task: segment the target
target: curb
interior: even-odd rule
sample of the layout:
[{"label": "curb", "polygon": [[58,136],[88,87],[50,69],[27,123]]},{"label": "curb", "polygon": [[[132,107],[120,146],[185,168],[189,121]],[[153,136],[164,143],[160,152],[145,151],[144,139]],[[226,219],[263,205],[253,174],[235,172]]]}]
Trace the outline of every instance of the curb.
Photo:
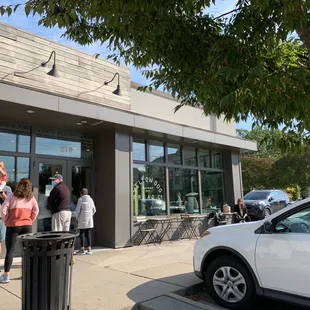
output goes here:
[{"label": "curb", "polygon": [[172,293],[168,293],[157,297],[147,301],[144,301],[135,305],[132,309],[149,310],[170,310],[174,309],[183,310],[226,310],[226,309],[214,304],[208,302],[200,303],[187,298],[186,296],[190,296],[200,291],[204,288],[204,282],[202,282],[186,288],[178,290]]}]

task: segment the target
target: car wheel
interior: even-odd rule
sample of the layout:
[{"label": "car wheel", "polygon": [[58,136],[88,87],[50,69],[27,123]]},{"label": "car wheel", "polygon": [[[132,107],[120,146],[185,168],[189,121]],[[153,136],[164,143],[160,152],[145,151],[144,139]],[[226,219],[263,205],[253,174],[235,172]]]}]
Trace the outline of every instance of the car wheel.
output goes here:
[{"label": "car wheel", "polygon": [[263,220],[265,218],[269,218],[270,217],[272,213],[270,209],[266,207],[264,210],[263,215]]},{"label": "car wheel", "polygon": [[255,290],[253,281],[249,272],[245,266],[237,260],[231,255],[227,255],[214,260],[209,266],[206,271],[205,280],[207,288],[213,299],[221,306],[231,309],[249,309],[255,298]]}]

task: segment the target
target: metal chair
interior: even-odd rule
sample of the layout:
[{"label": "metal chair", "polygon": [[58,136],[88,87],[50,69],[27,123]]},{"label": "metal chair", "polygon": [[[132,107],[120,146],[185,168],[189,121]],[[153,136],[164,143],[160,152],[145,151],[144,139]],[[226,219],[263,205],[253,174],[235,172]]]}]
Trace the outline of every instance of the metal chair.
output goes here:
[{"label": "metal chair", "polygon": [[182,223],[183,229],[184,227],[184,232],[188,239],[190,240],[193,238],[199,238],[197,231],[199,225],[197,225],[195,217],[193,217],[187,214],[181,214]]},{"label": "metal chair", "polygon": [[147,246],[152,243],[155,245],[156,245],[156,241],[160,240],[157,230],[151,222],[150,220],[149,222],[145,216],[141,216],[136,218],[136,222],[139,223],[139,231],[142,237],[142,238],[138,244],[139,246],[144,241]]}]

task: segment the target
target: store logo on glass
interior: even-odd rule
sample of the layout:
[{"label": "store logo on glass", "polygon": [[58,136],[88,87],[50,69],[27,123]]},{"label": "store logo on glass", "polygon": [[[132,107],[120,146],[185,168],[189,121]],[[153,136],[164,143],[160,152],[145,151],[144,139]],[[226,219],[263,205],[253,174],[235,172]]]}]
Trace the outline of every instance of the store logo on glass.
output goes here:
[{"label": "store logo on glass", "polygon": [[140,180],[136,183],[134,185],[137,189],[141,187],[142,186],[144,186],[144,189],[149,189],[151,187],[152,189],[155,188],[158,190],[158,193],[162,193],[162,189],[160,184],[159,184],[157,180],[153,180],[155,179],[151,177],[145,177],[143,176],[141,180]]}]

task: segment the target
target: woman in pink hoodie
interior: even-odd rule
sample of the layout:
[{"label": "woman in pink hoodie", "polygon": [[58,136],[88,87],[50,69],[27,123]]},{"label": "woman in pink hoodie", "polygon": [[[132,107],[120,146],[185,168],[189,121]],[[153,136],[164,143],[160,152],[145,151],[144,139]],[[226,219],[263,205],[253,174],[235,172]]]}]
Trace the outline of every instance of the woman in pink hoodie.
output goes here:
[{"label": "woman in pink hoodie", "polygon": [[2,204],[1,212],[1,216],[7,228],[6,233],[6,245],[5,270],[4,274],[0,278],[0,283],[6,283],[10,282],[10,278],[9,274],[13,260],[14,251],[18,235],[26,234],[32,232],[32,224],[39,212],[38,204],[32,193],[32,184],[30,180],[23,177],[17,185],[14,193],[8,196]]}]

